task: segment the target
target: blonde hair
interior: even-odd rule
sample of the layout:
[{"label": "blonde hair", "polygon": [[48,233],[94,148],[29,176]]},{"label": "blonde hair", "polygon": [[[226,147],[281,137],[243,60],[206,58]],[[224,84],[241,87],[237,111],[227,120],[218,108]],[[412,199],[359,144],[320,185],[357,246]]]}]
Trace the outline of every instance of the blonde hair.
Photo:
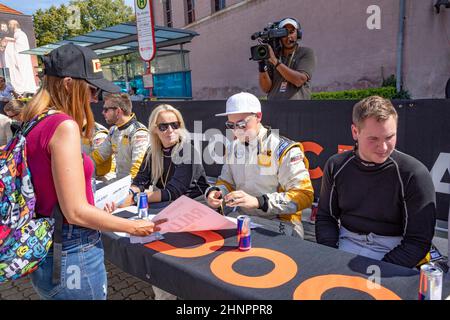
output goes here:
[{"label": "blonde hair", "polygon": [[152,112],[149,118],[149,123],[148,128],[150,132],[150,140],[151,150],[147,156],[147,165],[151,159],[152,184],[155,185],[162,176],[163,172],[163,157],[162,146],[161,141],[155,131],[157,130],[157,126],[156,122],[160,113],[165,112],[171,112],[176,115],[177,118],[180,123],[180,141],[172,150],[172,156],[178,153],[186,139],[186,135],[185,124],[182,116],[179,110],[168,104],[161,104],[156,107]]},{"label": "blonde hair", "polygon": [[384,98],[379,96],[371,96],[362,100],[354,105],[353,109],[352,118],[353,124],[359,128],[361,128],[363,121],[368,118],[373,117],[379,122],[388,120],[390,116],[393,116],[396,121],[398,119],[398,115],[395,109],[390,100]]},{"label": "blonde hair", "polygon": [[[79,127],[80,135],[84,138],[91,138],[94,126],[94,119],[90,105],[90,90],[86,81],[79,79],[72,79],[71,87],[68,91],[64,85],[64,78],[57,77],[53,76],[45,75],[42,84],[41,88],[38,92],[29,102],[27,106],[23,111],[23,121],[29,121],[34,117],[47,111],[53,109],[64,113],[72,117]],[[86,130],[82,130],[84,122]]]}]

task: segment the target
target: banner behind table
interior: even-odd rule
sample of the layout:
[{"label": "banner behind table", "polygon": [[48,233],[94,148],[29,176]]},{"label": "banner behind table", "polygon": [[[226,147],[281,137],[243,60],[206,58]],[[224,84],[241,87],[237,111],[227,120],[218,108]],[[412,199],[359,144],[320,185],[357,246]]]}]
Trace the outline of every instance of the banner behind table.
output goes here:
[{"label": "banner behind table", "polygon": [[[320,191],[321,173],[326,160],[340,149],[346,149],[354,145],[350,130],[352,109],[355,101],[263,101],[263,123],[275,129],[279,129],[281,134],[291,139],[303,142],[310,165],[310,171],[315,192],[315,197],[318,198]],[[423,162],[430,172],[433,168],[433,178],[436,190],[438,213],[438,218],[447,221],[450,203],[450,100],[399,100],[394,102],[399,114],[399,124],[397,149],[410,155]],[[207,129],[216,128],[225,133],[225,117],[215,117],[214,115],[225,111],[225,101],[165,101],[179,109],[182,113],[189,131],[194,132],[194,121],[202,121],[202,128],[203,134]],[[133,102],[133,109],[139,121],[147,125],[149,116],[154,107],[165,102],[161,101],[150,101],[145,103]],[[220,174],[221,165],[204,165],[208,176],[216,176]],[[101,104],[93,105],[93,110],[97,121],[104,124],[104,119],[101,113]],[[203,148],[208,145],[204,141]]]}]

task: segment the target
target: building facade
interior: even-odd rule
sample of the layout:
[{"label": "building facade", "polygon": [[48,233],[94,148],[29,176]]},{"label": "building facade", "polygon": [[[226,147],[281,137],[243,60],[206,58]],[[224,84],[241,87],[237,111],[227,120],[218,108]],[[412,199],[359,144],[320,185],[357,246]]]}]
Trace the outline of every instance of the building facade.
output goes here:
[{"label": "building facade", "polygon": [[[178,28],[187,28],[201,34],[184,48],[190,51],[190,65],[192,72],[193,99],[224,99],[234,93],[243,90],[252,92],[259,96],[264,96],[258,85],[258,70],[256,62],[250,60],[250,47],[258,43],[250,39],[250,35],[263,29],[269,23],[288,17],[293,17],[300,21],[303,31],[302,45],[314,48],[317,58],[317,66],[312,78],[313,92],[334,91],[357,88],[379,87],[384,79],[397,72],[397,66],[401,65],[401,80],[403,88],[409,92],[413,98],[443,98],[445,94],[445,85],[450,76],[450,9],[441,8],[439,15],[433,6],[435,0],[404,0],[404,32],[400,38],[400,0],[244,0],[155,0],[153,4],[155,24]],[[403,44],[402,54],[398,55],[399,42]]]}]

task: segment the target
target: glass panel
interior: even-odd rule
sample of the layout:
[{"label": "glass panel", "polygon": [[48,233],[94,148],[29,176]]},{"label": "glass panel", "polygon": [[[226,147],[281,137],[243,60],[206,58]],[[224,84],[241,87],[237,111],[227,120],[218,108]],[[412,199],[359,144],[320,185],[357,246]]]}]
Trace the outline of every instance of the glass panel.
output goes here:
[{"label": "glass panel", "polygon": [[105,38],[104,41],[121,38],[129,35],[128,33],[112,32],[98,30],[86,34],[86,35],[94,37]]},{"label": "glass panel", "polygon": [[[178,52],[172,54],[160,55],[155,59],[151,62],[152,73],[156,74],[174,72],[189,70],[189,63],[188,56],[189,56],[187,52],[183,53]],[[183,67],[183,57],[185,61],[185,67]]]},{"label": "glass panel", "polygon": [[192,98],[191,80],[191,76],[190,71],[186,72],[178,72],[158,75],[154,75],[154,87],[153,94],[158,98]]},{"label": "glass panel", "polygon": [[117,32],[119,32],[131,34],[136,34],[137,32],[137,27],[132,25],[129,25],[122,24],[110,27],[102,30],[108,31]]},{"label": "glass panel", "polygon": [[108,41],[109,40],[104,38],[100,38],[88,36],[81,35],[83,36],[78,36],[71,39],[74,41],[80,41],[92,43],[100,43],[106,41]]}]

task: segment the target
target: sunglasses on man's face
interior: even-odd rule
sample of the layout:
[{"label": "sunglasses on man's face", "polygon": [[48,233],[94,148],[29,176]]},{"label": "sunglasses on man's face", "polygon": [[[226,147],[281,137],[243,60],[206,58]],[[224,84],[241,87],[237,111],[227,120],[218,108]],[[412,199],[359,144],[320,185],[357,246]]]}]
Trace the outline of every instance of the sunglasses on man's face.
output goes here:
[{"label": "sunglasses on man's face", "polygon": [[241,130],[245,129],[252,116],[250,116],[242,120],[240,120],[235,123],[230,121],[226,121],[225,123],[225,127],[228,129],[233,129],[231,130],[237,129],[241,129]]},{"label": "sunglasses on man's face", "polygon": [[180,122],[173,122],[169,123],[161,123],[157,125],[157,129],[158,127],[159,131],[164,132],[167,130],[168,130],[169,126],[174,130],[179,129],[180,127]]},{"label": "sunglasses on man's face", "polygon": [[102,110],[102,112],[106,113],[111,109],[116,110],[114,109],[119,109],[116,107],[103,107]]}]

